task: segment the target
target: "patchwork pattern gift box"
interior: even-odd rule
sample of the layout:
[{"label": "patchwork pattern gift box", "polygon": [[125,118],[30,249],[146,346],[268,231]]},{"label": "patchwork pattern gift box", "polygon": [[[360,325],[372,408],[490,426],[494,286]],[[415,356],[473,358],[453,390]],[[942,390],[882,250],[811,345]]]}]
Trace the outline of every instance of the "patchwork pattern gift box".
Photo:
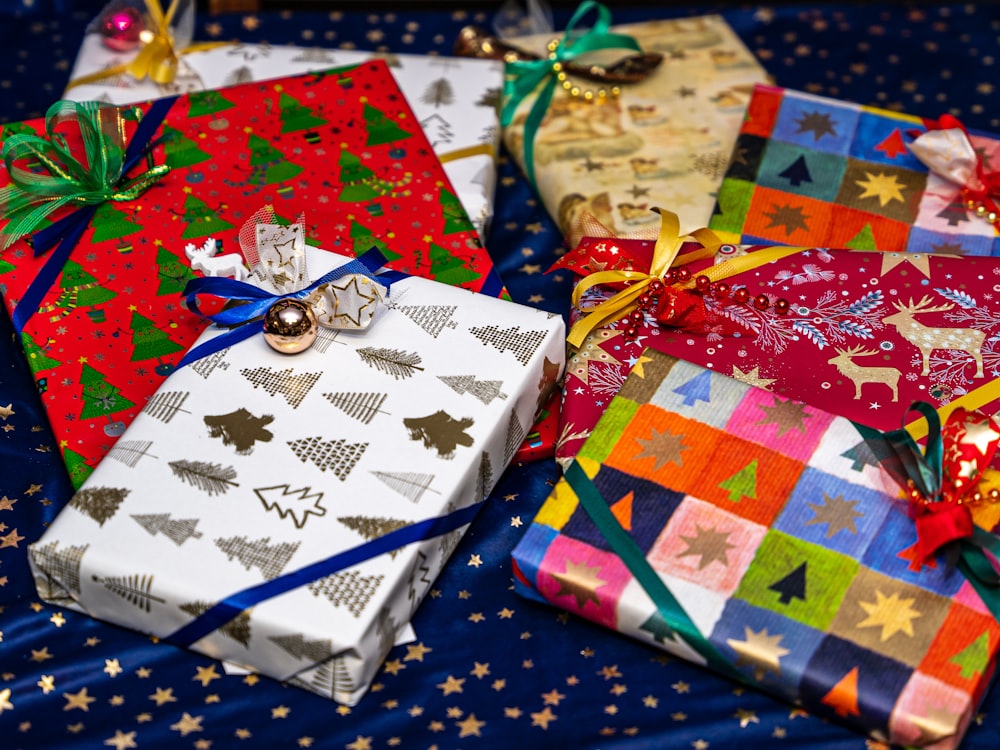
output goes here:
[{"label": "patchwork pattern gift box", "polygon": [[[376,281],[354,263],[327,277],[339,256],[308,249],[308,277],[324,282],[306,298],[323,325],[312,347],[292,356],[271,349],[260,332],[234,344],[229,331],[208,330],[183,366],[170,375],[109,454],[30,551],[38,592],[43,598],[351,704],[359,700],[477,510],[518,448],[536,413],[557,382],[564,360],[564,329],[560,316],[415,277],[393,280],[384,305]],[[289,240],[272,243],[257,268],[280,289],[287,279]],[[270,331],[281,347],[290,344],[279,326]],[[333,319],[348,329],[325,327]]]},{"label": "patchwork pattern gift box", "polygon": [[[679,235],[675,215],[671,229],[658,242],[590,236],[559,260],[558,266],[579,275],[577,303],[571,310],[573,350],[568,363],[556,453],[563,462],[574,456],[647,346],[786,397],[799,399],[860,423],[885,430],[901,425],[909,402],[923,399],[943,411],[960,406],[995,411],[999,402],[1000,308],[996,295],[1000,266],[996,258],[917,253],[885,253],[811,247],[718,244],[718,237],[702,230],[697,241]],[[635,291],[623,294],[620,279],[630,275],[633,286],[681,269],[690,269],[689,281],[665,285],[664,300],[677,300],[677,309],[690,311],[687,319],[660,320],[653,310],[636,310]],[[699,275],[711,282],[702,294],[695,285]],[[614,312],[588,313],[609,305]],[[615,303],[630,294],[631,304]],[[677,254],[665,260],[671,247]]]},{"label": "patchwork pattern gift box", "polygon": [[[913,501],[923,514],[912,520],[897,485],[878,461],[885,444],[841,417],[648,349],[513,552],[515,587],[520,592],[777,695],[812,713],[845,723],[885,742],[956,748],[994,674],[1000,635],[995,597],[996,570],[986,561],[992,583],[985,584],[965,567],[967,554],[987,560],[974,544],[925,557],[932,531],[920,525],[932,514],[923,494]],[[1000,428],[987,417],[963,412],[964,417],[943,428],[945,500],[931,504],[965,516],[970,539],[997,548],[997,537],[970,527],[968,507],[954,503],[963,476],[973,484],[1000,440]],[[967,494],[976,521],[992,529],[997,519],[996,502]]]},{"label": "patchwork pattern gift box", "polygon": [[[650,220],[648,205],[668,206],[679,212],[686,224],[707,224],[753,85],[767,80],[764,70],[720,15],[610,26],[610,12],[600,3],[584,2],[551,52],[552,35],[532,35],[508,40],[522,51],[522,62],[508,64],[505,105],[501,117],[504,141],[535,187],[572,247],[580,239],[580,218],[590,214],[616,232],[641,231]],[[633,61],[620,65],[630,71],[639,67],[649,74],[641,80],[625,74],[597,83],[585,71],[595,59],[608,68],[621,59]],[[469,36],[463,44],[467,54],[502,56],[506,48],[492,40]],[[663,58],[659,65],[648,70],[650,58]],[[609,95],[615,85],[621,90],[617,96]]]},{"label": "patchwork pattern gift box", "polygon": [[[54,106],[47,120],[4,125],[2,134],[7,169],[0,172],[0,216],[7,219],[4,238],[21,237],[0,254],[0,289],[39,382],[42,399],[75,483],[78,487],[189,347],[204,324],[180,305],[179,293],[194,275],[190,266],[212,269],[218,241],[265,203],[272,203],[278,221],[289,223],[306,213],[309,242],[342,254],[380,246],[397,270],[497,295],[503,287],[421,128],[383,61],[372,61],[354,67],[189,94],[123,109],[66,103]],[[78,191],[70,205],[46,217],[37,206],[59,206],[44,191],[57,195]],[[144,144],[152,145],[152,167],[145,172]],[[122,177],[122,164],[129,158],[135,166]],[[57,145],[61,136],[67,137],[68,155]],[[101,185],[90,185],[102,173]]]},{"label": "patchwork pattern gift box", "polygon": [[[946,117],[940,122],[928,122],[912,116],[761,84],[754,89],[709,226],[729,242],[751,244],[766,242],[855,249],[979,255],[1000,255],[1000,238],[989,213],[996,217],[988,175],[1000,149],[997,138],[965,131],[958,122]],[[963,135],[934,144],[938,159],[928,158],[927,147],[914,149],[915,140],[928,141],[922,135],[941,128]]]}]

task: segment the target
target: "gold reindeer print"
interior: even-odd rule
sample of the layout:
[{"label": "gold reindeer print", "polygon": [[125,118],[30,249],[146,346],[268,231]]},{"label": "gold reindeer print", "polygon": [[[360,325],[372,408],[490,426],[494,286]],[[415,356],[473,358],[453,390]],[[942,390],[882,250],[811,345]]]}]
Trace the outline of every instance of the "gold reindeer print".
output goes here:
[{"label": "gold reindeer print", "polygon": [[892,304],[898,312],[884,317],[882,322],[895,326],[900,335],[921,351],[923,363],[921,375],[928,376],[930,355],[935,350],[949,350],[962,351],[970,355],[976,362],[975,378],[984,378],[982,351],[985,335],[983,331],[970,328],[947,328],[926,326],[915,319],[915,315],[921,313],[940,312],[952,309],[954,305],[950,303],[930,307],[932,300],[929,295],[925,295],[915,304],[912,297],[905,304],[898,300]]},{"label": "gold reindeer print", "polygon": [[853,361],[853,357],[864,357],[879,354],[875,351],[865,349],[860,345],[846,349],[836,348],[837,356],[827,360],[829,364],[835,365],[838,371],[852,381],[855,386],[855,400],[860,400],[862,396],[862,385],[869,383],[880,383],[887,386],[892,390],[892,402],[898,401],[898,382],[902,372],[895,367],[877,366],[863,366]]}]

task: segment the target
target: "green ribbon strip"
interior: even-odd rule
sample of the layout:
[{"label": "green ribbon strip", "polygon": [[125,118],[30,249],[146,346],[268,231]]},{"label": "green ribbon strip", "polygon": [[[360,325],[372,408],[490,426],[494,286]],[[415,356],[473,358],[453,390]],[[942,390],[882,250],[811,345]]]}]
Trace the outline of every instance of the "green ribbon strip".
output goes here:
[{"label": "green ribbon strip", "polygon": [[579,464],[575,462],[565,471],[565,478],[585,510],[611,547],[613,552],[619,557],[655,605],[665,623],[716,670],[740,682],[749,683],[748,679],[729,662],[701,632],[649,563],[642,551],[613,515],[606,500]]},{"label": "green ribbon strip", "polygon": [[[626,49],[641,53],[641,47],[633,37],[608,31],[611,17],[609,8],[593,0],[586,0],[577,9],[568,24],[563,38],[553,52],[545,59],[533,61],[516,61],[507,63],[503,106],[500,120],[502,128],[509,126],[520,103],[544,81],[545,84],[531,108],[524,126],[524,164],[528,179],[537,192],[534,163],[534,140],[551,102],[558,82],[558,69],[563,64],[583,54],[604,49]],[[587,13],[596,9],[598,17],[592,28],[583,32],[577,31],[576,27]]]},{"label": "green ribbon strip", "polygon": [[[18,239],[38,228],[49,215],[68,204],[95,205],[108,201],[133,201],[169,171],[168,165],[152,166],[130,180],[123,175],[126,150],[126,113],[137,113],[134,109],[124,110],[99,102],[75,102],[64,100],[53,104],[46,113],[46,136],[16,134],[4,143],[3,158],[11,183],[0,191],[0,217],[8,221],[0,235],[3,241],[0,249],[5,249]],[[68,128],[75,129],[82,151],[80,158],[62,130]]]}]

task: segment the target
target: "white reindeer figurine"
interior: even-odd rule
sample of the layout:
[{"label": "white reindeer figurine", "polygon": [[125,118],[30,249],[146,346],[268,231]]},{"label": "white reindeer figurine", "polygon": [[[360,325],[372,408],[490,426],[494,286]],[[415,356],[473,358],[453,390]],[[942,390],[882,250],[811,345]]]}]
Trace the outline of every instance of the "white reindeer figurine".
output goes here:
[{"label": "white reindeer figurine", "polygon": [[887,385],[892,391],[892,402],[898,401],[898,383],[901,373],[897,368],[881,366],[862,366],[854,362],[852,358],[876,355],[876,351],[864,349],[860,344],[847,350],[836,348],[837,355],[827,361],[836,366],[839,372],[851,380],[855,386],[855,400],[860,400],[862,396],[862,385],[869,383],[881,383]]},{"label": "white reindeer figurine", "polygon": [[982,351],[985,335],[983,331],[970,328],[943,328],[926,326],[917,321],[914,316],[919,313],[940,312],[952,309],[954,304],[948,303],[936,306],[930,306],[932,299],[926,294],[919,302],[914,303],[912,296],[907,304],[897,300],[892,304],[899,312],[884,317],[882,322],[895,326],[900,335],[914,345],[921,351],[923,362],[922,375],[929,375],[929,357],[934,350],[951,350],[962,351],[972,356],[976,363],[975,378],[984,378],[984,372]]},{"label": "white reindeer figurine", "polygon": [[185,254],[191,262],[191,268],[213,277],[224,276],[231,277],[239,281],[247,279],[248,272],[239,253],[231,253],[220,255],[215,254],[220,250],[220,244],[209,236],[200,248],[189,242],[185,248]]}]

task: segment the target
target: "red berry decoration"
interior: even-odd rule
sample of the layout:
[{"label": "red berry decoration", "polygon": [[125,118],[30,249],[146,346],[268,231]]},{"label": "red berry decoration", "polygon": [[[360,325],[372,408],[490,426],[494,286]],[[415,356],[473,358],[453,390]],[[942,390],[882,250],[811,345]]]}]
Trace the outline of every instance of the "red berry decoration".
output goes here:
[{"label": "red berry decoration", "polygon": [[634,326],[629,326],[624,329],[625,336],[630,339],[635,339],[638,335],[638,329]]},{"label": "red berry decoration", "polygon": [[670,268],[664,275],[664,280],[666,284],[671,285],[675,284],[678,279],[678,275],[676,271]]},{"label": "red berry decoration", "polygon": [[711,283],[711,281],[708,276],[702,275],[698,275],[695,280],[695,286],[697,290],[703,293],[707,291]]},{"label": "red berry decoration", "polygon": [[677,279],[682,282],[688,281],[691,277],[691,271],[686,267],[682,267],[677,270]]},{"label": "red berry decoration", "polygon": [[640,325],[644,320],[644,314],[639,310],[633,310],[630,315],[630,319],[634,325]]},{"label": "red berry decoration", "polygon": [[740,304],[744,304],[749,301],[750,295],[748,291],[745,287],[741,287],[736,289],[733,293],[733,297],[734,301]]},{"label": "red berry decoration", "polygon": [[723,299],[729,295],[730,291],[730,286],[724,282],[716,282],[712,287],[710,291],[719,299]]},{"label": "red berry decoration", "polygon": [[651,299],[649,295],[644,293],[640,295],[637,299],[637,303],[640,309],[648,309],[651,303]]},{"label": "red berry decoration", "polygon": [[649,289],[651,296],[656,296],[663,292],[664,287],[664,283],[659,279],[652,279],[649,284]]},{"label": "red berry decoration", "polygon": [[768,297],[764,294],[760,294],[755,296],[753,301],[754,307],[758,310],[762,311],[767,309],[770,305],[770,301]]},{"label": "red berry decoration", "polygon": [[787,314],[790,308],[790,304],[787,299],[779,298],[775,303],[774,307],[776,312],[780,314]]}]

